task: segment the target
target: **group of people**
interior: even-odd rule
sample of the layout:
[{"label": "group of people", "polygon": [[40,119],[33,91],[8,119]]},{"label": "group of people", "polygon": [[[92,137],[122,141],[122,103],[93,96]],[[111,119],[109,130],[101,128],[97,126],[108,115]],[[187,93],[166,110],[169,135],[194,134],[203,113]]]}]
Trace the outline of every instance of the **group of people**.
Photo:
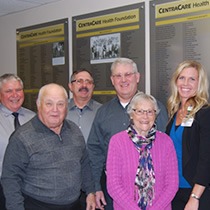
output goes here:
[{"label": "group of people", "polygon": [[13,74],[6,74],[0,77],[0,133],[0,170],[1,174],[0,195],[0,210],[86,210],[100,209],[111,210],[206,210],[210,209],[210,139],[210,107],[208,103],[209,96],[208,91],[209,86],[206,72],[199,62],[187,60],[179,64],[171,79],[171,94],[168,100],[167,111],[163,104],[152,96],[139,91],[140,74],[134,61],[127,58],[117,58],[111,66],[111,81],[116,91],[116,97],[102,105],[91,98],[94,88],[94,80],[90,71],[82,69],[73,72],[70,79],[69,88],[72,93],[72,98],[68,101],[68,95],[65,89],[60,85],[53,83],[45,85],[39,90],[37,101],[37,114],[21,106],[24,100],[23,83],[20,78]]}]

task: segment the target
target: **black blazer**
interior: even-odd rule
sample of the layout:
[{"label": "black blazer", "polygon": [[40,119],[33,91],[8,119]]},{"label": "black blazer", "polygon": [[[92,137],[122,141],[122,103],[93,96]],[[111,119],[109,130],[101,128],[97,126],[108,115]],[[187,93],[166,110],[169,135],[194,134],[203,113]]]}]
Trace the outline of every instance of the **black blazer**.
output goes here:
[{"label": "black blazer", "polygon": [[[199,184],[203,186],[210,187],[210,107],[205,106],[196,113],[195,118],[191,127],[185,127],[183,132],[182,151],[182,159],[183,175],[187,181],[191,184],[192,188],[195,183]],[[170,132],[175,116],[175,114],[169,122],[166,129],[166,133],[170,136]]]}]

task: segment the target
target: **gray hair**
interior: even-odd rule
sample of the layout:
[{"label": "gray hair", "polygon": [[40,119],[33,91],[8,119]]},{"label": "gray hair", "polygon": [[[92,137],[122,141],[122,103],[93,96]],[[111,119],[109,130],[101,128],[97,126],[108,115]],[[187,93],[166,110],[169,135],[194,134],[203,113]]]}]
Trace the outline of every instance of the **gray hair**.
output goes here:
[{"label": "gray hair", "polygon": [[111,67],[111,71],[112,75],[115,69],[118,64],[129,65],[131,65],[133,68],[133,72],[138,72],[137,64],[132,60],[128,58],[118,58],[112,63]]},{"label": "gray hair", "polygon": [[156,99],[151,95],[143,93],[144,92],[139,92],[135,94],[130,103],[128,106],[127,111],[127,112],[130,116],[137,103],[141,103],[143,101],[149,101],[154,105],[154,109],[156,112],[156,116],[158,115],[160,111],[158,107]]},{"label": "gray hair", "polygon": [[62,86],[58,84],[54,83],[49,83],[49,84],[42,86],[39,91],[37,100],[37,104],[40,105],[41,99],[42,101],[43,94],[46,90],[47,89],[51,87],[49,86],[55,86],[60,87],[63,91],[64,94],[67,102],[68,102],[68,95],[66,89]]},{"label": "gray hair", "polygon": [[9,81],[11,81],[11,80],[20,82],[20,83],[23,89],[23,80],[22,82],[21,78],[14,74],[8,73],[6,74],[5,74],[1,76],[0,77],[0,90],[2,87],[2,85]]}]

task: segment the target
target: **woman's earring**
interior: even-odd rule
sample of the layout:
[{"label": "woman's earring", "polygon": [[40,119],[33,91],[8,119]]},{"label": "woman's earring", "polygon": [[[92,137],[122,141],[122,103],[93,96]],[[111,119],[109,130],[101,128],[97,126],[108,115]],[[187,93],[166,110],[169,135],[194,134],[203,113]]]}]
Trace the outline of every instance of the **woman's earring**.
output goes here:
[{"label": "woman's earring", "polygon": [[134,125],[133,118],[130,118],[130,124],[133,125]]}]

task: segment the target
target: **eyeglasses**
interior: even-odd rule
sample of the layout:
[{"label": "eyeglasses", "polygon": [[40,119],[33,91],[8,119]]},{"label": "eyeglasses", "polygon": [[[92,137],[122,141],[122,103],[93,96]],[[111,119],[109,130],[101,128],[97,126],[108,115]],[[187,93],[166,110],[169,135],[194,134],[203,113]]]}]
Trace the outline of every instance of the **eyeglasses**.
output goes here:
[{"label": "eyeglasses", "polygon": [[75,80],[77,79],[73,80],[72,79],[71,83],[77,82],[75,83],[79,85],[82,84],[90,85],[93,84],[93,81],[91,80],[86,79],[86,80],[81,79]]},{"label": "eyeglasses", "polygon": [[136,74],[136,72],[128,72],[130,73],[120,74],[113,74],[112,76],[117,79],[120,80],[124,77],[125,79],[129,79],[133,76],[132,75]]},{"label": "eyeglasses", "polygon": [[137,114],[135,115],[142,116],[143,116],[145,112],[147,114],[145,115],[152,116],[156,113],[156,110],[147,110],[139,109],[141,110],[135,109],[132,110]]}]

